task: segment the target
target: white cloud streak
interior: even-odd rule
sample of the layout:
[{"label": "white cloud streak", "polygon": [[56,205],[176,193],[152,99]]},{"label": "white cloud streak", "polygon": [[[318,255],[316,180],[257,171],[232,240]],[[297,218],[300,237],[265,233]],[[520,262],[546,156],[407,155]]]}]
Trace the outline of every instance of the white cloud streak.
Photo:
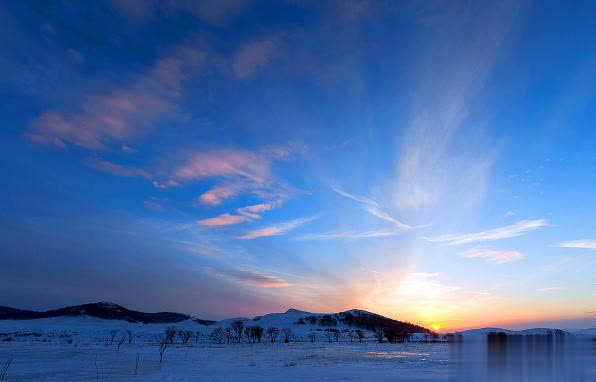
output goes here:
[{"label": "white cloud streak", "polygon": [[351,239],[372,238],[387,237],[396,235],[399,232],[393,231],[366,231],[364,232],[336,232],[316,233],[303,235],[297,238],[297,240],[330,240]]},{"label": "white cloud streak", "polygon": [[524,259],[523,254],[518,251],[512,250],[502,251],[494,250],[486,248],[472,248],[463,252],[461,255],[467,258],[482,258],[494,263],[501,264],[517,261]]},{"label": "white cloud streak", "polygon": [[350,194],[338,188],[333,187],[333,190],[337,193],[345,197],[360,203],[363,209],[370,214],[376,217],[391,223],[395,225],[398,229],[405,230],[412,229],[413,227],[409,225],[399,221],[393,217],[388,213],[382,210],[377,202],[368,198],[361,196]]},{"label": "white cloud streak", "polygon": [[258,238],[274,236],[278,236],[284,234],[301,226],[307,223],[316,219],[318,217],[310,217],[306,218],[296,219],[267,227],[252,231],[242,236],[238,237],[238,239],[245,240],[250,240]]},{"label": "white cloud streak", "polygon": [[547,226],[548,222],[542,218],[537,220],[524,220],[508,226],[497,228],[491,230],[474,233],[460,234],[450,234],[433,237],[425,238],[427,241],[439,243],[443,243],[447,245],[458,245],[478,242],[499,240],[509,238],[516,237],[528,232]]},{"label": "white cloud streak", "polygon": [[557,245],[558,247],[565,248],[587,249],[596,250],[596,240],[586,239],[581,239],[583,240],[578,240],[562,242]]}]

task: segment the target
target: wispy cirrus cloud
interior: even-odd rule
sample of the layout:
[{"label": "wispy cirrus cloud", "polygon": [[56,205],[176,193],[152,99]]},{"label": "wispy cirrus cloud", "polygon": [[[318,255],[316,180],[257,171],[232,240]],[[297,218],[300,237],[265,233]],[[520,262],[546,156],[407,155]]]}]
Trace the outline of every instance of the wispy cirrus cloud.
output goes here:
[{"label": "wispy cirrus cloud", "polygon": [[188,12],[211,24],[220,25],[230,18],[239,14],[247,5],[247,0],[229,0],[207,1],[192,1],[176,0],[164,2],[157,1],[135,0],[115,0],[113,3],[117,10],[128,16],[141,20],[146,20],[151,18],[160,13],[167,14],[175,12]]},{"label": "wispy cirrus cloud", "polygon": [[259,229],[250,232],[246,234],[239,237],[238,238],[242,240],[248,240],[265,237],[276,236],[284,234],[301,226],[316,219],[316,215],[315,217],[311,217],[296,219]]},{"label": "wispy cirrus cloud", "polygon": [[70,144],[93,150],[105,149],[110,142],[121,141],[142,135],[150,128],[152,123],[162,118],[175,116],[177,107],[176,103],[180,96],[184,81],[203,61],[204,53],[188,46],[184,46],[171,56],[158,60],[151,69],[132,80],[128,85],[117,87],[102,94],[85,96],[78,112],[45,111],[30,124],[27,137],[34,142],[63,147]]},{"label": "wispy cirrus cloud", "polygon": [[565,287],[561,287],[557,286],[555,287],[549,287],[541,288],[537,289],[537,291],[542,292],[555,292],[564,290],[568,289]]},{"label": "wispy cirrus cloud", "polygon": [[500,264],[512,262],[517,261],[524,259],[523,254],[518,251],[512,250],[502,251],[494,250],[486,248],[480,248],[478,247],[469,249],[461,253],[461,255],[467,258],[482,258],[494,263]]},{"label": "wispy cirrus cloud", "polygon": [[585,249],[596,250],[596,240],[587,239],[583,239],[581,240],[567,241],[559,243],[557,246],[563,248],[568,248]]},{"label": "wispy cirrus cloud", "polygon": [[145,178],[150,179],[151,177],[148,171],[142,168],[126,166],[106,160],[98,156],[94,156],[87,160],[87,164],[96,169],[105,172],[109,173],[113,175],[124,177],[134,177]]},{"label": "wispy cirrus cloud", "polygon": [[198,221],[199,224],[210,227],[219,227],[237,224],[248,220],[261,219],[261,213],[268,211],[280,205],[279,203],[261,203],[236,209],[236,215],[228,213],[225,213],[212,218],[203,219]]},{"label": "wispy cirrus cloud", "polygon": [[278,207],[281,203],[262,203],[248,206],[237,209],[236,212],[249,218],[254,219],[260,219],[261,217],[260,213],[264,212],[269,211],[274,208]]},{"label": "wispy cirrus cloud", "polygon": [[203,204],[207,205],[216,206],[222,204],[225,200],[233,198],[239,195],[248,187],[240,182],[235,183],[227,183],[215,186],[210,189],[202,194],[198,197],[198,201]]},{"label": "wispy cirrus cloud", "polygon": [[478,242],[499,240],[509,238],[516,237],[528,232],[544,227],[548,226],[547,220],[541,219],[536,220],[524,220],[508,226],[497,228],[491,230],[474,233],[462,234],[450,234],[433,237],[426,237],[425,239],[430,242],[443,243],[449,245],[458,245]]},{"label": "wispy cirrus cloud", "polygon": [[210,273],[215,274],[240,283],[246,285],[262,288],[284,288],[292,286],[289,282],[274,276],[261,273],[253,270],[245,269],[219,270],[209,267],[204,267],[205,270]]},{"label": "wispy cirrus cloud", "polygon": [[[446,200],[452,195],[457,195],[456,202],[470,204],[482,197],[486,189],[490,171],[494,162],[492,150],[483,147],[476,140],[473,145],[466,145],[471,141],[470,136],[477,134],[478,126],[472,125],[464,140],[457,141],[460,132],[464,129],[472,111],[471,106],[505,47],[509,33],[519,16],[521,5],[513,2],[502,2],[478,11],[456,4],[449,5],[450,12],[438,13],[431,18],[429,29],[439,45],[427,58],[426,64],[418,75],[422,80],[412,100],[411,112],[404,135],[401,139],[400,155],[396,167],[397,179],[394,192],[396,205],[402,210],[427,210]],[[460,16],[453,28],[444,28],[445,23],[454,21],[446,18],[452,12],[457,12]]]},{"label": "wispy cirrus cloud", "polygon": [[340,232],[336,232],[314,233],[302,235],[296,238],[298,240],[334,240],[353,239],[372,238],[387,237],[396,235],[399,232],[395,231],[378,230],[380,231],[372,231],[356,232],[352,231]]},{"label": "wispy cirrus cloud", "polygon": [[251,42],[242,47],[235,56],[232,63],[233,72],[236,77],[241,79],[249,77],[255,74],[258,69],[266,64],[271,58],[275,51],[276,43],[272,40],[261,40]]},{"label": "wispy cirrus cloud", "polygon": [[191,154],[184,165],[180,166],[174,170],[171,179],[166,182],[170,186],[178,185],[185,182],[201,181],[210,178],[217,178],[221,182],[199,196],[198,201],[207,205],[221,205],[224,201],[245,193],[250,193],[265,199],[272,199],[283,200],[289,195],[289,188],[286,184],[275,177],[272,170],[272,165],[274,161],[288,158],[287,150],[276,151],[269,149],[262,151],[252,151],[240,149],[219,149]]},{"label": "wispy cirrus cloud", "polygon": [[215,217],[199,220],[198,223],[205,226],[212,227],[216,227],[232,225],[240,223],[248,219],[243,216],[233,215],[228,213],[224,213]]},{"label": "wispy cirrus cloud", "polygon": [[337,193],[345,197],[360,203],[363,209],[370,214],[376,217],[391,223],[395,225],[399,229],[403,230],[412,229],[413,227],[409,225],[399,221],[393,217],[387,212],[382,210],[377,202],[373,200],[366,197],[351,194],[344,191],[338,188],[334,187],[332,189]]}]

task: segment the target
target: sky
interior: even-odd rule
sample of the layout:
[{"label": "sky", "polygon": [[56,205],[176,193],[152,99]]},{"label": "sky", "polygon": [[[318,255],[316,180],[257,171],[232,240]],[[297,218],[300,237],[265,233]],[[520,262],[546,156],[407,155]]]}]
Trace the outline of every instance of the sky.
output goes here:
[{"label": "sky", "polygon": [[596,24],[596,3],[580,2],[304,1],[221,0],[216,2],[119,0],[94,2],[28,0],[0,3],[0,178],[0,305],[39,310],[97,301],[112,301],[136,310],[185,312],[207,319],[257,315],[294,308],[317,312],[334,312],[357,308],[445,330],[491,326],[584,328],[596,326]]}]

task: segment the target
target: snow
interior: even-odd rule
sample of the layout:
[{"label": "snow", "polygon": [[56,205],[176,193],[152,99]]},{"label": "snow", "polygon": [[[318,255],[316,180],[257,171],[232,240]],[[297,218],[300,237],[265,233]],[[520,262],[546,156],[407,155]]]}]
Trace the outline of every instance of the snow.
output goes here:
[{"label": "snow", "polygon": [[[447,352],[445,343],[427,343],[379,344],[372,341],[350,343],[347,337],[338,343],[327,343],[320,335],[319,342],[217,344],[211,342],[207,335],[213,328],[225,326],[227,320],[206,327],[190,320],[174,324],[144,324],[82,316],[24,320],[12,320],[0,321],[0,339],[10,337],[13,341],[0,341],[0,365],[11,356],[13,360],[7,380],[30,381],[87,381],[96,379],[122,381],[135,377],[144,381],[175,381],[196,380],[199,375],[203,381],[235,380],[244,381],[318,380],[327,381],[342,379],[355,381],[369,378],[398,381],[434,381],[445,373]],[[165,351],[164,361],[160,364],[157,340],[170,325],[180,330],[191,330],[203,333],[198,342],[193,337],[186,346],[178,340]],[[256,321],[264,327],[274,325],[280,329],[287,325],[291,326],[303,312],[265,315]],[[124,343],[118,351],[116,342],[126,334],[126,330],[132,330],[134,338],[132,344]],[[110,344],[111,330],[119,330],[114,343]],[[137,354],[140,360],[137,375],[134,374]],[[248,324],[254,320],[244,319]]]},{"label": "snow", "polygon": [[[479,341],[468,343],[424,342],[429,336],[421,332],[411,337],[419,342],[392,344],[374,342],[371,332],[363,343],[351,342],[346,335],[338,342],[329,343],[321,333],[314,344],[305,338],[309,332],[325,329],[316,325],[294,323],[297,319],[311,313],[292,310],[285,313],[276,313],[250,319],[242,318],[246,326],[258,324],[263,327],[274,326],[278,328],[291,327],[298,342],[285,343],[227,344],[213,344],[208,335],[215,327],[227,327],[233,319],[221,321],[207,327],[190,320],[172,324],[147,324],[101,319],[86,316],[49,318],[33,320],[0,320],[0,369],[7,359],[13,360],[7,374],[7,381],[80,381],[99,380],[122,381],[267,381],[359,381],[364,380],[387,381],[469,381],[488,380],[489,371],[499,370],[498,381],[518,381],[520,373],[536,377],[523,379],[529,381],[587,381],[596,378],[596,364],[593,360],[593,344],[589,341],[560,344],[556,342],[543,350],[535,345],[494,353],[494,345],[488,346]],[[159,362],[158,340],[166,328],[173,326],[178,330],[188,330],[201,333],[197,341],[194,337],[184,346],[179,338],[166,349],[163,362]],[[118,351],[117,343],[127,336],[127,329],[133,333],[133,344],[122,343]],[[493,327],[477,330],[476,334],[495,331]],[[114,342],[109,344],[112,330],[118,330]],[[527,364],[521,361],[525,358],[532,360]],[[551,355],[565,353],[565,357]],[[339,323],[337,329],[345,329]]]},{"label": "snow", "polygon": [[[511,335],[547,335],[556,333],[556,329],[546,328],[535,328],[515,331],[501,328],[483,328],[479,329],[474,329],[455,333],[464,336],[481,336],[485,337],[488,333],[501,333]],[[566,332],[564,334],[568,335],[572,333]]]}]

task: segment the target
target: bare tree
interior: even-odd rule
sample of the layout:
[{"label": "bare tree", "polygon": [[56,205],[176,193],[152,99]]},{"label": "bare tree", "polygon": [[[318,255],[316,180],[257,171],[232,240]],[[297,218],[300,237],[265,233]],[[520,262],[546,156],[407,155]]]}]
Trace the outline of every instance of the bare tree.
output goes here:
[{"label": "bare tree", "polygon": [[246,341],[251,343],[254,342],[253,339],[251,329],[251,327],[248,327],[248,326],[244,328],[244,335],[246,339]]},{"label": "bare tree", "polygon": [[6,379],[7,372],[11,365],[13,360],[12,357],[9,357],[4,363],[1,369],[0,370],[0,381],[5,381]]},{"label": "bare tree", "polygon": [[291,340],[293,336],[293,332],[291,328],[284,328],[283,327],[282,332],[284,336],[284,341],[285,343],[289,343]]},{"label": "bare tree", "polygon": [[364,337],[364,333],[361,329],[357,329],[355,332],[356,336],[361,344],[361,341],[362,343]]},{"label": "bare tree", "polygon": [[231,328],[234,334],[234,337],[237,343],[240,343],[242,339],[242,335],[244,327],[244,322],[240,320],[236,320],[238,321],[234,321],[231,325]]},{"label": "bare tree", "polygon": [[160,339],[159,344],[160,363],[162,362],[164,353],[167,348],[170,341],[169,337],[166,335]]},{"label": "bare tree", "polygon": [[348,330],[346,333],[350,340],[350,342],[351,344],[356,336],[355,332],[351,331],[353,330]]},{"label": "bare tree", "polygon": [[334,339],[335,339],[335,342],[339,342],[339,341],[341,337],[341,332],[338,330],[336,329],[332,331]]},{"label": "bare tree", "polygon": [[279,332],[279,330],[275,327],[269,327],[266,332],[266,335],[269,340],[271,343],[275,343],[277,339]]},{"label": "bare tree", "polygon": [[264,331],[262,327],[258,326],[251,326],[246,328],[247,336],[251,343],[256,343],[256,342],[260,343],[262,338],[263,332]]},{"label": "bare tree", "polygon": [[310,333],[309,331],[308,338],[310,339],[311,343],[314,343],[316,340],[316,332],[312,331]]},{"label": "bare tree", "polygon": [[118,334],[118,330],[111,330],[110,333],[110,345],[112,345],[117,334]]},{"label": "bare tree", "polygon": [[225,330],[225,334],[226,340],[228,344],[234,339],[234,335],[232,329],[230,328],[226,328]]},{"label": "bare tree", "polygon": [[333,338],[333,333],[328,329],[326,329],[325,332],[325,336],[327,339],[329,343],[331,343]]},{"label": "bare tree", "polygon": [[134,374],[136,375],[138,374],[138,370],[140,363],[140,357],[139,353],[136,354],[135,363],[135,367]]},{"label": "bare tree", "polygon": [[383,342],[384,334],[385,333],[381,330],[377,330],[376,332],[375,330],[375,336],[378,342],[381,343]]},{"label": "bare tree", "polygon": [[180,330],[178,333],[179,337],[180,337],[183,344],[186,345],[192,336],[193,334],[193,332],[189,330],[184,331]]},{"label": "bare tree", "polygon": [[172,344],[176,335],[177,331],[175,327],[169,327],[165,329],[165,337],[167,341],[171,344]]},{"label": "bare tree", "polygon": [[128,344],[132,344],[133,338],[133,334],[131,330],[126,330],[126,331],[128,338]]},{"label": "bare tree", "polygon": [[214,328],[211,333],[211,339],[216,343],[221,344],[223,341],[224,335],[226,331],[222,328]]},{"label": "bare tree", "polygon": [[122,344],[126,341],[126,337],[122,336],[118,342],[117,346],[117,350],[118,352]]}]

